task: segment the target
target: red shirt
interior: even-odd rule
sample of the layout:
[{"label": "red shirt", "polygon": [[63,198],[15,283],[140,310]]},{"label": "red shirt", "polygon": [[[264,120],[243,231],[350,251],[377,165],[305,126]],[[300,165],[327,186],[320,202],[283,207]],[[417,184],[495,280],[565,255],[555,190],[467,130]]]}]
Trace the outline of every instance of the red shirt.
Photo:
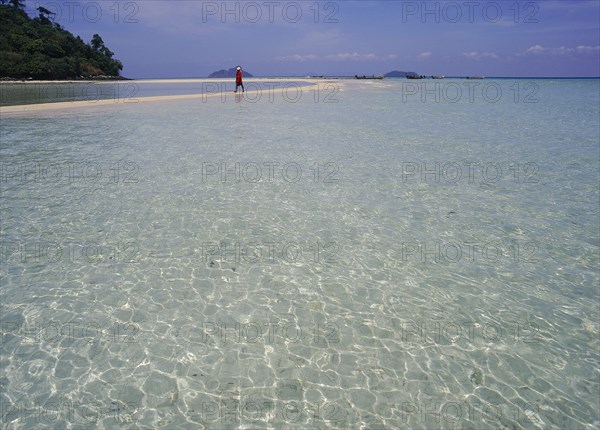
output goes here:
[{"label": "red shirt", "polygon": [[242,71],[240,70],[238,70],[236,74],[236,84],[241,84],[242,82]]}]

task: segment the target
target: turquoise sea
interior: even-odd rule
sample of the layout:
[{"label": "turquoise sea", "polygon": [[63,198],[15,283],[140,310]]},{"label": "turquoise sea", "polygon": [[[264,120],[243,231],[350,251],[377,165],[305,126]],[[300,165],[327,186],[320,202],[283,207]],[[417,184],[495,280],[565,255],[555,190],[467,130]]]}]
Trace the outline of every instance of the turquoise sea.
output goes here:
[{"label": "turquoise sea", "polygon": [[[1,115],[0,298],[2,428],[137,429],[598,429],[600,425],[599,258],[600,224],[600,79],[509,79],[386,81],[322,80],[322,87],[271,88],[236,96],[229,91],[206,99],[124,103]],[[164,94],[160,83],[145,94]],[[184,94],[189,88],[169,89],[170,94]]]}]

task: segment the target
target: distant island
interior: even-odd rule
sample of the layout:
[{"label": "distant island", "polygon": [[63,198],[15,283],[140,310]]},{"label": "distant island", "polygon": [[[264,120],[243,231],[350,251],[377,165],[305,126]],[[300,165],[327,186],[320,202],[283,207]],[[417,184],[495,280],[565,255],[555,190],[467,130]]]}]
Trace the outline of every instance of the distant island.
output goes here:
[{"label": "distant island", "polygon": [[384,75],[384,77],[389,78],[404,78],[409,76],[411,77],[415,77],[419,76],[417,73],[413,72],[396,71],[392,71]]},{"label": "distant island", "polygon": [[86,44],[79,36],[75,36],[60,25],[51,21],[53,13],[42,6],[38,7],[39,16],[31,19],[25,11],[22,0],[0,0],[0,76],[2,80],[21,79],[57,80],[74,79],[124,79],[119,75],[124,66],[119,60],[113,59],[114,53],[107,48],[99,34],[94,34],[90,44]]},{"label": "distant island", "polygon": [[[230,70],[222,69],[220,70],[212,73],[207,77],[209,78],[234,78],[236,77],[236,73],[237,71],[235,67],[233,68],[228,69]],[[242,69],[244,77],[253,77],[253,75],[248,72]]]}]

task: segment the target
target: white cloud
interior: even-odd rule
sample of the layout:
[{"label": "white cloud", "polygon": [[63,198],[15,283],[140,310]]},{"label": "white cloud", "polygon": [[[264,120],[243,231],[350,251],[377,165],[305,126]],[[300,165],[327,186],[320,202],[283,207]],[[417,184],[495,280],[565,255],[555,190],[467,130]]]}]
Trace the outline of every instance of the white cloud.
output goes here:
[{"label": "white cloud", "polygon": [[562,47],[550,47],[546,48],[538,44],[536,44],[519,54],[516,55],[521,56],[527,56],[531,55],[535,56],[542,55],[555,55],[555,56],[575,54],[591,54],[600,52],[600,45],[592,46],[580,45],[574,48],[561,46]]},{"label": "white cloud", "polygon": [[595,53],[600,51],[600,45],[592,46],[586,46],[580,45],[575,48],[575,49],[577,53]]},{"label": "white cloud", "polygon": [[295,62],[314,61],[319,59],[319,56],[312,54],[303,55],[295,54],[296,55],[285,56],[275,57],[274,59],[278,61]]},{"label": "white cloud", "polygon": [[525,55],[530,54],[536,55],[542,53],[546,50],[540,45],[536,45],[532,46],[522,53]]},{"label": "white cloud", "polygon": [[[373,53],[362,54],[356,52],[352,53],[343,53],[331,54],[323,56],[312,54],[301,55],[297,54],[293,55],[276,57],[273,59],[280,61],[293,61],[297,62],[321,60],[332,61],[372,61],[383,60],[380,57]],[[396,57],[392,54],[384,58],[383,59],[392,59]]]},{"label": "white cloud", "polygon": [[371,61],[380,59],[376,55],[372,53],[366,54],[360,54],[355,52],[353,53],[340,53],[326,56],[325,59],[335,61]]},{"label": "white cloud", "polygon": [[433,54],[430,52],[423,52],[419,54],[418,54],[417,58],[421,60],[428,59]]},{"label": "white cloud", "polygon": [[494,59],[499,59],[498,55],[492,52],[486,52],[472,51],[470,52],[466,52],[461,55],[463,56],[470,59],[481,59],[485,58]]}]

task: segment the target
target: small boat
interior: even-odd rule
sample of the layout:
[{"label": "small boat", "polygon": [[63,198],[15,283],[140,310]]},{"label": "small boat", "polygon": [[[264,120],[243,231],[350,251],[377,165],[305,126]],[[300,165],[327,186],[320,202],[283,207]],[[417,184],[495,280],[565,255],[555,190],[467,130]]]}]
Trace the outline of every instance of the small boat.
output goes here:
[{"label": "small boat", "polygon": [[423,75],[407,75],[406,78],[409,79],[424,79],[427,78]]},{"label": "small boat", "polygon": [[431,79],[443,79],[446,77],[442,75],[433,75],[432,74]]},{"label": "small boat", "polygon": [[369,76],[363,75],[361,76],[355,75],[355,78],[358,79],[364,80],[368,79],[383,80],[384,78],[384,76],[374,76],[376,75]]}]

